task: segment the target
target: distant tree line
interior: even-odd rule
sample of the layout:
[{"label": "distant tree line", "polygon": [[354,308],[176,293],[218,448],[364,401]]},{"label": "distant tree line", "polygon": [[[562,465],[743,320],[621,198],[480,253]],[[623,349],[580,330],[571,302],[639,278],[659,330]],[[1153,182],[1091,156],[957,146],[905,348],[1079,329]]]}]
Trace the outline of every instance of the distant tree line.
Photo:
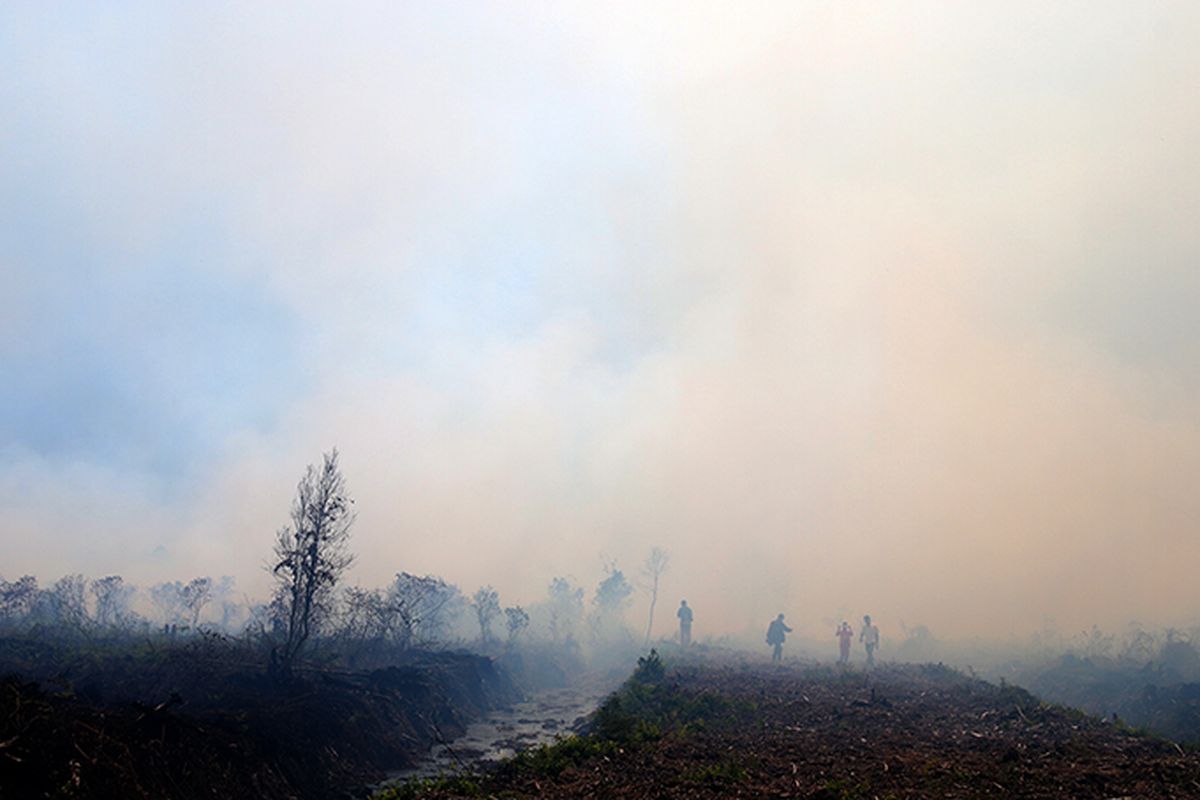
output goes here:
[{"label": "distant tree line", "polygon": [[[603,642],[633,645],[634,637],[623,621],[636,590],[615,562],[607,562],[589,603],[585,604],[585,589],[569,576],[556,576],[549,582],[544,599],[530,606],[504,605],[496,588],[485,584],[469,596],[441,577],[400,571],[387,586],[374,588],[346,584],[345,578],[354,558],[349,542],[355,518],[354,504],[335,448],[302,474],[289,510],[288,524],[276,531],[268,569],[275,587],[267,602],[253,602],[237,595],[233,578],[201,576],[138,587],[116,574],[92,580],[75,573],[44,587],[31,575],[0,581],[0,635],[188,637],[208,632],[260,649],[272,670],[286,676],[309,652],[332,651],[352,664],[379,661],[409,650],[468,645],[484,652],[504,652],[533,639],[567,652]],[[666,567],[666,554],[655,547],[643,569],[652,625],[659,580]]]}]

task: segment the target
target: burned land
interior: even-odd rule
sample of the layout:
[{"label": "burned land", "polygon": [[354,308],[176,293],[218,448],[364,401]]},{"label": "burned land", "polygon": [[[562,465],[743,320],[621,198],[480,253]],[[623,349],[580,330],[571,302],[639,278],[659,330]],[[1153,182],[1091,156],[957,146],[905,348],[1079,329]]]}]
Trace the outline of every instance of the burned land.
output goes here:
[{"label": "burned land", "polygon": [[[870,672],[800,661],[779,665],[701,647],[666,664],[655,655],[642,658],[629,681],[605,700],[585,724],[553,744],[532,748],[483,771],[402,783],[377,791],[380,800],[465,797],[637,798],[644,797],[955,798],[1200,798],[1200,749],[1130,728],[1119,719],[1101,718],[1042,701],[1019,687],[982,681],[941,665],[884,665]],[[457,738],[471,721],[517,702],[534,671],[521,662],[460,652],[409,652],[390,667],[356,670],[314,663],[285,680],[271,679],[239,644],[208,636],[173,645],[78,646],[16,639],[0,640],[9,677],[0,682],[0,798],[78,797],[185,798],[197,797],[324,798],[366,797],[390,772],[419,764],[431,745]],[[526,657],[546,662],[547,652]]]},{"label": "burned land", "polygon": [[[888,665],[866,671],[796,660],[774,665],[710,643],[689,645],[691,611],[681,602],[679,639],[651,639],[659,582],[669,562],[665,551],[653,547],[636,579],[650,598],[641,643],[625,624],[635,585],[614,562],[607,563],[589,601],[577,580],[555,575],[541,601],[506,606],[490,583],[468,594],[443,578],[401,571],[385,586],[348,585],[349,534],[355,515],[335,449],[305,471],[290,509],[291,524],[278,531],[269,564],[275,587],[266,601],[235,600],[232,580],[201,577],[140,588],[114,574],[93,580],[70,574],[47,586],[31,575],[0,583],[0,798],[248,798],[316,800],[351,798],[544,797],[1200,797],[1200,753],[1184,747],[1200,740],[1200,659],[1195,636],[1168,630],[1161,639],[1141,630],[1122,647],[1096,630],[1082,648],[1050,662],[1009,662],[1008,672],[1049,699],[1090,709],[1098,716],[1047,703],[1014,685],[986,682],[937,664]],[[938,643],[920,626],[895,651],[908,662],[927,662]],[[517,709],[544,707],[530,696],[551,687],[568,688],[576,699],[558,703],[551,720]],[[433,744],[449,755],[454,776],[398,780],[439,771]],[[584,713],[629,671],[634,674],[587,719]],[[588,675],[600,675],[602,688],[577,705]],[[499,737],[467,735],[472,723],[504,733]],[[1129,729],[1123,718],[1175,741]],[[525,748],[567,729],[575,731],[557,741]]]},{"label": "burned land", "polygon": [[269,677],[240,644],[209,636],[171,646],[149,643],[135,649],[125,641],[111,647],[55,644],[33,640],[0,639],[0,729],[0,798],[83,798],[339,798],[364,796],[390,771],[410,765],[435,741],[460,735],[469,720],[498,705],[512,702],[519,695],[508,674],[489,658],[468,653],[410,651],[390,667],[368,670],[322,667],[303,668],[285,680]]},{"label": "burned land", "polygon": [[870,798],[1189,798],[1200,797],[1200,752],[1069,708],[1047,704],[1020,688],[988,683],[939,665],[886,666],[870,673],[841,671],[829,666],[775,665],[739,660],[683,665],[665,671],[658,662],[643,661],[634,677],[598,711],[587,734],[527,753],[486,774],[412,784],[392,790],[389,798],[510,797],[590,798],[727,797]]}]

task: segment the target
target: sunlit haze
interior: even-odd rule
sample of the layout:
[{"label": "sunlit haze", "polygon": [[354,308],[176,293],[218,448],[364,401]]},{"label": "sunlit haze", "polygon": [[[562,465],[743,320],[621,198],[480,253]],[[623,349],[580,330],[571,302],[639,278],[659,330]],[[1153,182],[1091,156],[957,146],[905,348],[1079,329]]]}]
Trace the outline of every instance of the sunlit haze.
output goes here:
[{"label": "sunlit haze", "polygon": [[829,635],[834,621],[874,613],[885,634],[922,623],[941,637],[1007,639],[1042,629],[1196,624],[1200,554],[1200,158],[1200,6],[1189,2],[932,3],[433,3],[355,4],[5,4],[0,21],[0,576],[121,573],[140,583],[230,574],[247,595],[266,595],[270,549],[305,467],[336,446],[356,510],[350,582],[382,586],[398,571],[439,575],[469,592],[489,582],[506,602],[535,603],[558,574],[591,589],[612,561],[633,578],[653,545],[670,553],[658,628],[670,633],[681,596],[695,609],[697,637],[758,632],[781,610],[800,634]]}]

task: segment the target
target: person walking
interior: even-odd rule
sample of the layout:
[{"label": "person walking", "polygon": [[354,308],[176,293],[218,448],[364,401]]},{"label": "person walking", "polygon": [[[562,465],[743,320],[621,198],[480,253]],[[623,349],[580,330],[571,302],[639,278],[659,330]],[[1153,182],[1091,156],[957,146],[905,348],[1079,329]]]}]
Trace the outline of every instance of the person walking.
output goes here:
[{"label": "person walking", "polygon": [[840,654],[838,664],[844,665],[848,663],[853,635],[853,631],[846,621],[842,621],[835,634],[839,641]]},{"label": "person walking", "polygon": [[766,638],[766,643],[773,646],[772,661],[781,661],[782,655],[782,647],[786,638],[786,634],[793,630],[784,623],[784,614],[780,613],[769,625]]},{"label": "person walking", "polygon": [[680,622],[680,644],[683,649],[690,647],[693,616],[693,612],[684,598],[681,602],[680,607],[677,612],[677,616]]},{"label": "person walking", "polygon": [[866,665],[870,667],[875,665],[874,654],[875,650],[879,647],[880,641],[880,636],[878,628],[872,624],[870,615],[864,615],[863,620],[863,626],[860,632],[859,640],[864,644],[867,657]]}]

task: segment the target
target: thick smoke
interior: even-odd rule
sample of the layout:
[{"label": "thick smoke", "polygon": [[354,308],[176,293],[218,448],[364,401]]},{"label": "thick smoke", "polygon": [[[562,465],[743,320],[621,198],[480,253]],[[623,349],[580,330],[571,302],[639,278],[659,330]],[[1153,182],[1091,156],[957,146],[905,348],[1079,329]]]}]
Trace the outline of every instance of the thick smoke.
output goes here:
[{"label": "thick smoke", "polygon": [[[11,123],[3,140],[25,155],[0,169],[5,185],[42,185],[38,227],[3,230],[0,358],[15,358],[12,342],[72,341],[61,328],[133,356],[112,361],[128,374],[113,415],[145,407],[184,410],[123,448],[44,447],[12,433],[0,446],[3,573],[124,572],[145,583],[214,573],[266,588],[261,566],[303,466],[336,443],[358,510],[355,580],[382,586],[398,571],[439,574],[467,589],[492,583],[505,604],[537,601],[557,574],[594,588],[610,559],[632,576],[653,544],[672,554],[658,614],[664,632],[681,595],[696,609],[697,635],[755,630],[782,609],[799,631],[824,636],[828,620],[873,613],[887,632],[923,623],[942,636],[1024,635],[1052,619],[1064,628],[1193,622],[1200,463],[1197,191],[1196,10],[1191,4],[960,7],[833,4],[614,9],[609,3],[551,12],[496,6],[277,15],[186,11],[149,15],[150,37],[101,14],[53,24],[35,11],[10,10],[0,90]],[[279,340],[239,371],[186,374],[175,363],[206,350],[203,324],[156,350],[160,324],[143,323],[119,287],[197,279],[263,300],[282,320],[219,343],[222,365],[247,341]],[[78,267],[81,257],[105,318],[69,315],[55,301]],[[191,314],[221,329],[229,298],[182,291]],[[67,256],[40,242],[57,219],[72,228]],[[53,393],[57,385],[27,378],[0,395]],[[44,362],[80,369],[47,344]],[[61,413],[91,408],[86,388]],[[201,223],[205,236],[167,234]]]}]

